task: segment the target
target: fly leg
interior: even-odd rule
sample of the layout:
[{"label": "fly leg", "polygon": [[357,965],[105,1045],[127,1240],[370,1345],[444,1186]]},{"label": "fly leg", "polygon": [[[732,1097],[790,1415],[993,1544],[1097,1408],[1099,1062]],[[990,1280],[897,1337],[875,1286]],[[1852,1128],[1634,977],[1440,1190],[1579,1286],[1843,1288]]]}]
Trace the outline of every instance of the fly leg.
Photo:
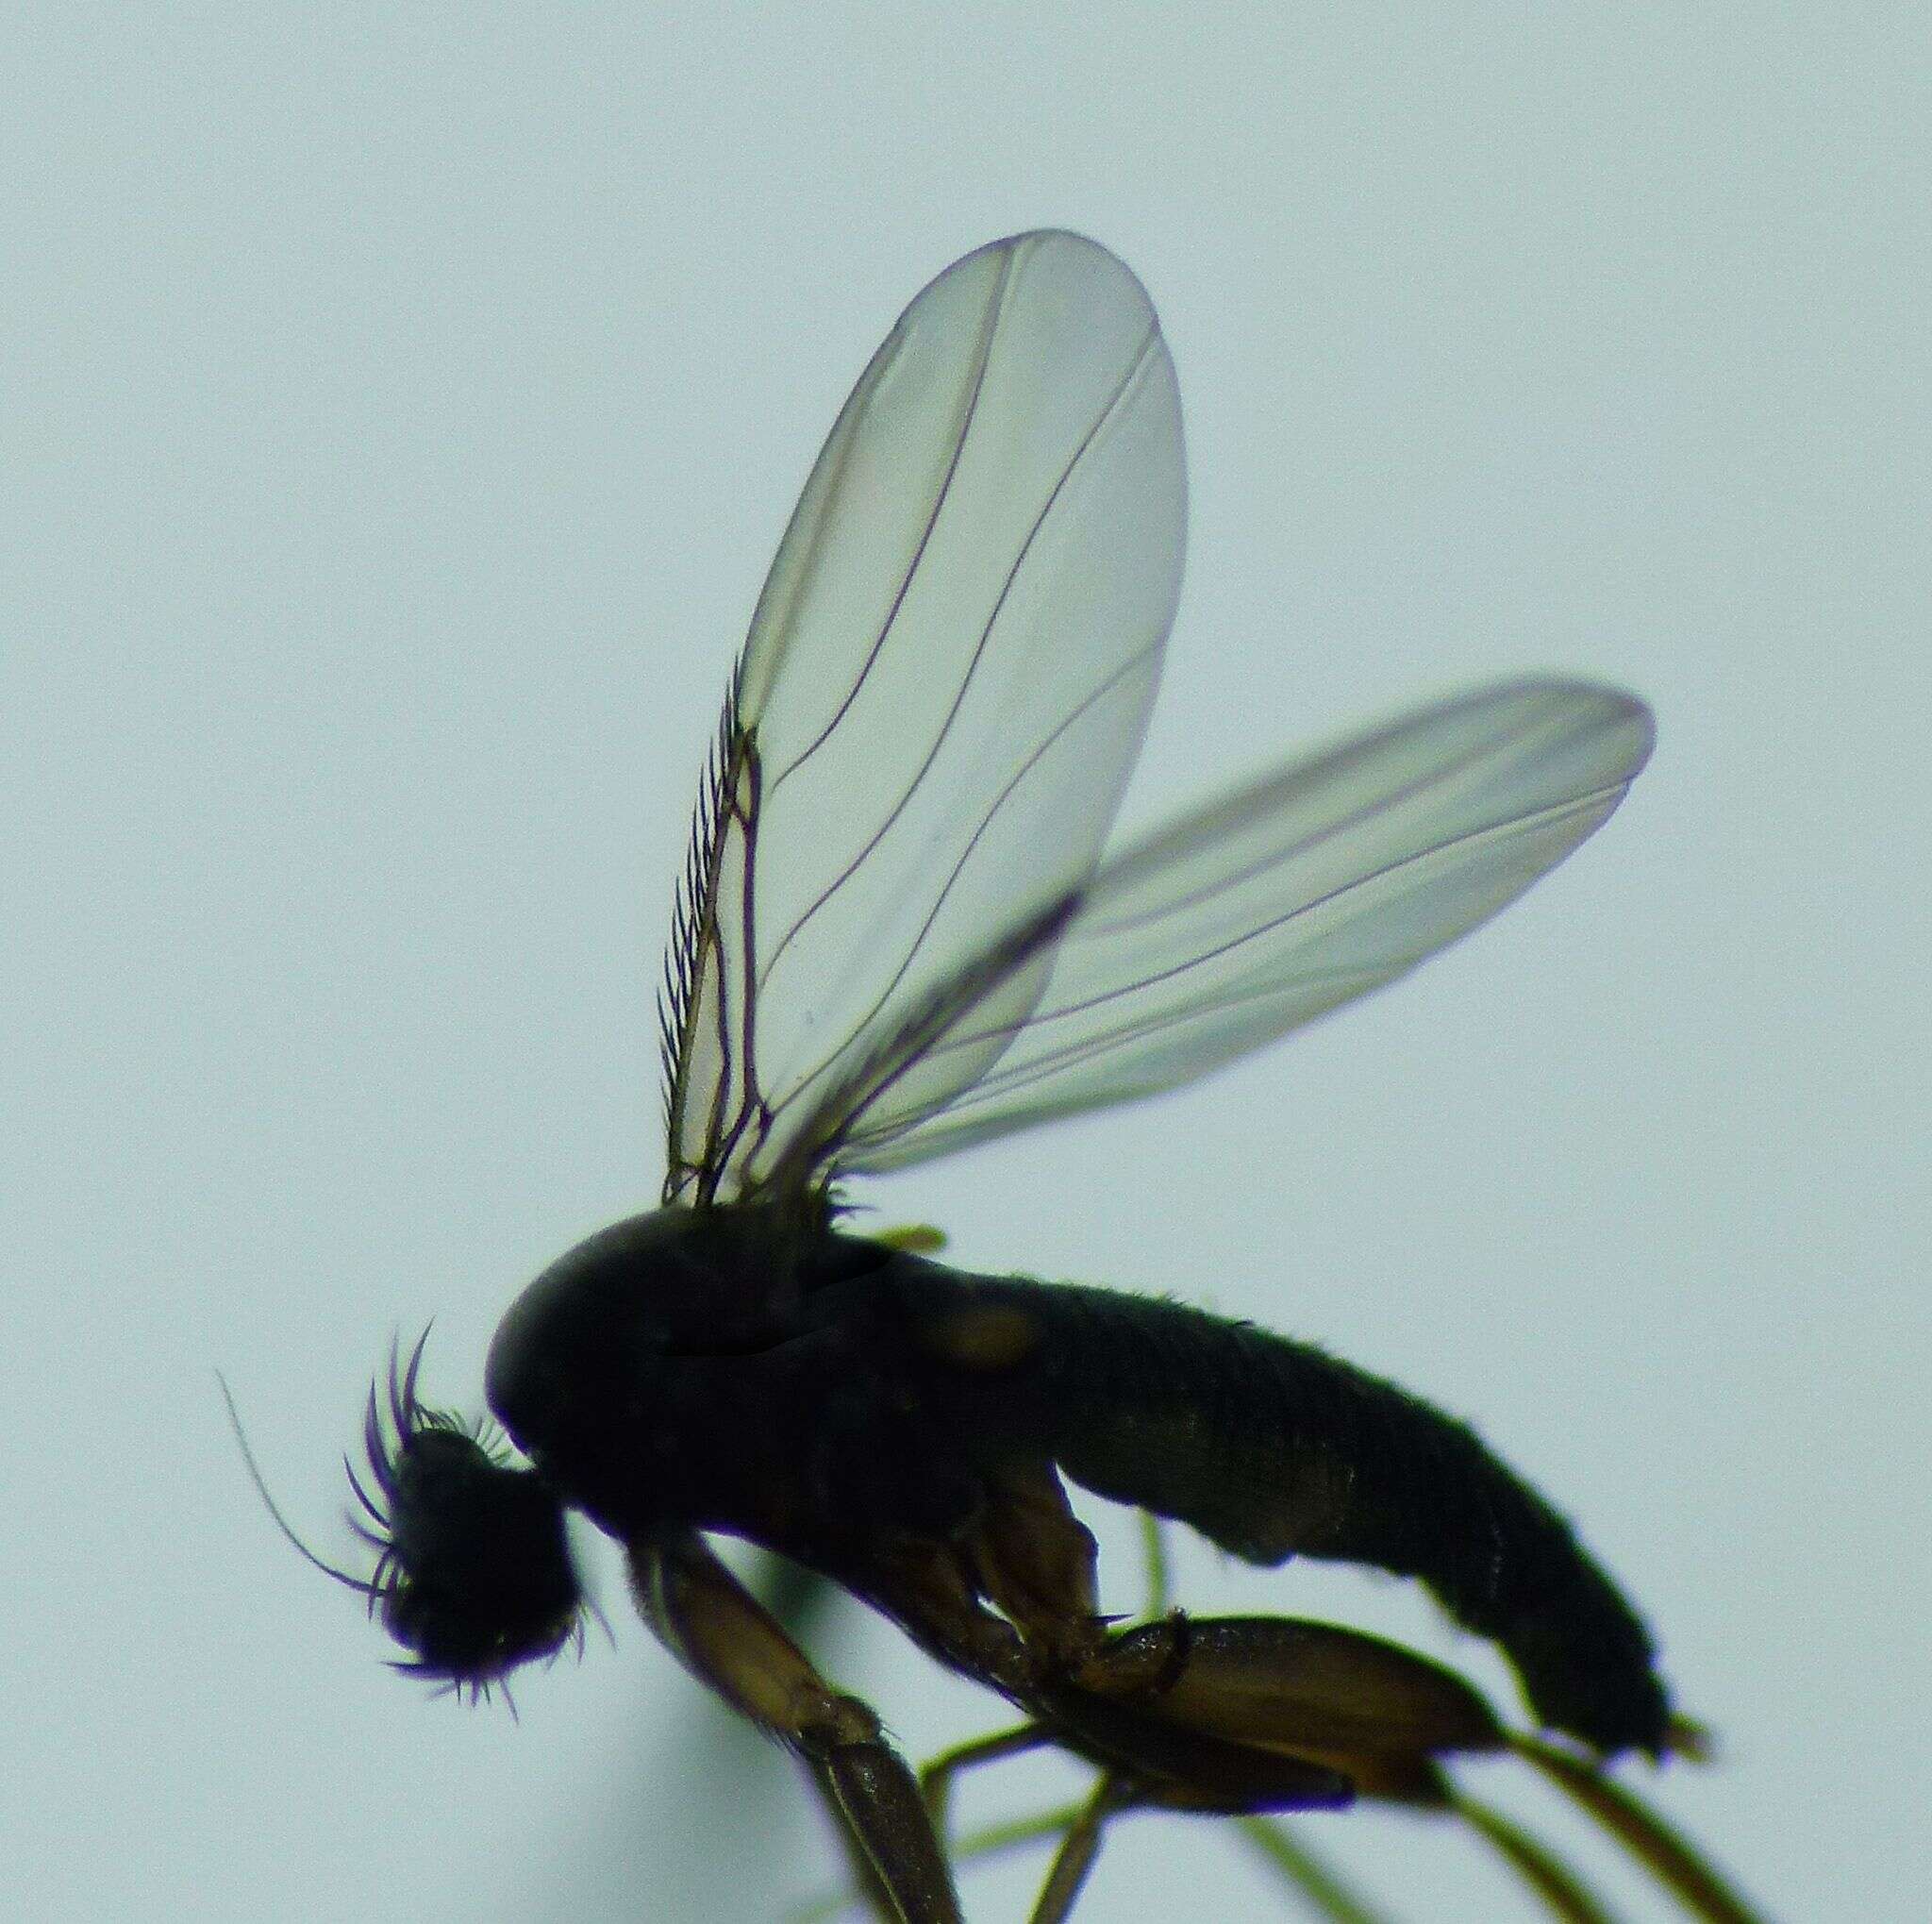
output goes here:
[{"label": "fly leg", "polygon": [[1053,1732],[1040,1724],[1028,1724],[954,1747],[922,1767],[919,1774],[920,1789],[934,1829],[942,1842],[947,1838],[953,1782],[965,1769],[1043,1748],[1055,1742]]},{"label": "fly leg", "polygon": [[[1340,1779],[1360,1795],[1433,1806],[1442,1799],[1439,1760],[1448,1755],[1501,1752],[1508,1740],[1485,1700],[1453,1673],[1394,1645],[1335,1626],[1272,1617],[1191,1619],[1178,1614],[1118,1633],[1062,1685],[1047,1690],[1043,1709],[1083,1747],[1102,1751],[1155,1786],[1158,1802],[1237,1815],[1260,1808],[1246,1780],[1253,1760],[1299,1761],[1320,1778]],[[1234,1771],[1214,1764],[1219,1752],[1236,1752],[1251,1763]],[[1203,1766],[1187,1768],[1188,1752],[1198,1746]]]},{"label": "fly leg", "polygon": [[834,1691],[772,1615],[759,1605],[693,1531],[667,1531],[638,1539],[627,1547],[633,1591],[646,1622],[690,1672],[808,1764],[849,1836],[856,1841],[900,1924],[963,1924],[951,1876],[912,1773],[882,1736],[877,1715],[858,1699]]},{"label": "fly leg", "polygon": [[[1502,1739],[1484,1704],[1457,1680],[1390,1646],[1346,1632],[1274,1619],[1192,1621],[1177,1612],[1113,1637],[1066,1681],[1041,1689],[1040,1735],[1088,1755],[1103,1771],[1086,1802],[1062,1819],[1059,1847],[1030,1924],[1063,1924],[1098,1853],[1108,1821],[1139,1808],[1234,1817],[1306,1901],[1334,1924],[1374,1924],[1374,1915],[1281,1831],[1273,1813],[1344,1805],[1357,1791],[1426,1806],[1436,1804],[1447,1784],[1433,1759],[1438,1748],[1499,1748]],[[1016,1732],[939,1762],[957,1767],[1022,1747]],[[1579,1924],[1593,1913],[1564,1913]]]},{"label": "fly leg", "polygon": [[[1459,1822],[1491,1848],[1553,1916],[1578,1924],[1603,1924],[1608,1915],[1570,1867],[1536,1837],[1462,1789],[1444,1765],[1462,1758],[1516,1753],[1549,1777],[1692,1916],[1712,1924],[1755,1924],[1754,1914],[1699,1852],[1596,1764],[1574,1751],[1507,1731],[1484,1699],[1459,1677],[1412,1651],[1340,1627],[1276,1618],[1186,1619],[1176,1616],[1115,1636],[1047,1706],[1065,1741],[1137,1777],[1141,1804],[1242,1816],[1246,1832],[1332,1918],[1364,1914],[1316,1865],[1265,1824],[1244,1774],[1255,1758],[1292,1759],[1337,1774],[1362,1798]],[[1162,1767],[1181,1759],[1164,1749],[1178,1732],[1211,1748],[1192,1769]],[[1247,1761],[1232,1773],[1214,1758],[1217,1750]]]},{"label": "fly leg", "polygon": [[[1191,1656],[1191,1625],[1178,1615],[1108,1640],[1063,1671],[1048,1665],[1010,1686],[1010,1694],[1035,1712],[1038,1721],[957,1748],[928,1765],[921,1779],[937,1833],[944,1839],[952,1782],[964,1769],[1049,1745],[1060,1745],[1099,1766],[1101,1774],[1082,1805],[961,1842],[957,1855],[962,1860],[1041,1837],[1058,1839],[1058,1850],[1034,1911],[1031,1924],[1060,1924],[1068,1917],[1113,1818],[1140,1807],[1236,1815],[1341,1805],[1352,1797],[1350,1782],[1337,1770],[1296,1754],[1223,1737],[1198,1719],[1163,1720],[1155,1708],[1178,1683]],[[1266,1665],[1277,1654],[1271,1648],[1242,1653],[1222,1639],[1209,1645],[1207,1665],[1233,1676],[1244,1671],[1249,1655]]]},{"label": "fly leg", "polygon": [[1097,1855],[1108,1820],[1136,1803],[1137,1792],[1129,1781],[1109,1771],[1102,1775],[1066,1831],[1028,1924],[1064,1924]]}]

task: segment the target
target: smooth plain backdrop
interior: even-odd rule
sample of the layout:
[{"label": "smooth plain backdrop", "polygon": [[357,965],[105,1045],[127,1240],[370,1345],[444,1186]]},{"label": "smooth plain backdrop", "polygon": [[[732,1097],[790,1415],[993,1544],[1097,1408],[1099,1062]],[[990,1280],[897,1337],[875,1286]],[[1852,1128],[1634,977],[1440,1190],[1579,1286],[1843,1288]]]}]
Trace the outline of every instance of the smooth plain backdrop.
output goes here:
[{"label": "smooth plain backdrop", "polygon": [[[1193,480],[1190,577],[1128,820],[1141,822],[1337,728],[1502,672],[1582,670],[1641,691],[1660,719],[1657,756],[1611,827],[1508,915],[1405,984],[1185,1095],[1012,1142],[865,1192],[885,1219],[941,1221],[962,1263],[1182,1294],[1327,1345],[1463,1414],[1559,1500],[1653,1616],[1684,1702],[1720,1733],[1716,1768],[1670,1767],[1655,1793],[1781,1919],[1915,1920],[1932,1913],[1924,1863],[1927,667],[1927,30],[1918,7],[40,7],[10,16],[0,90],[0,1004],[6,1009],[0,1875],[34,1918],[766,1919],[830,1886],[834,1862],[785,1760],[714,1714],[600,1577],[615,1637],[474,1712],[390,1675],[380,1631],[277,1538],[237,1459],[212,1374],[226,1369],[279,1500],[324,1551],[347,1556],[340,1460],[391,1336],[434,1322],[431,1393],[473,1406],[493,1322],[524,1280],[582,1232],[654,1199],[661,1170],[651,992],[695,780],[732,657],[793,495],[845,391],[903,303],[953,256],[1008,230],[1065,224],[1115,247],[1153,292],[1180,368]],[[1082,1922],[1293,1914],[1231,1836],[1207,1821],[1140,1819],[1108,1846]],[[1469,1837],[1367,1813],[1305,1830],[1403,1920],[1521,1919],[1528,1905]],[[1507,1700],[1502,1671],[1398,1585],[1339,1573],[1246,1571],[1192,1548],[1179,1572],[1191,1605],[1341,1614],[1451,1654]],[[1001,1707],[852,1616],[818,1646],[916,1754],[1002,1722]],[[1073,1772],[1014,1767],[972,1787],[975,1821],[1066,1793]],[[974,1918],[1021,1916],[1038,1859],[968,1876]],[[1556,1838],[1579,1834],[1517,1771],[1471,1782]],[[1108,1598],[1134,1607],[1132,1531],[1108,1526]],[[1584,1861],[1635,1919],[1667,1912],[1589,1847]]]}]

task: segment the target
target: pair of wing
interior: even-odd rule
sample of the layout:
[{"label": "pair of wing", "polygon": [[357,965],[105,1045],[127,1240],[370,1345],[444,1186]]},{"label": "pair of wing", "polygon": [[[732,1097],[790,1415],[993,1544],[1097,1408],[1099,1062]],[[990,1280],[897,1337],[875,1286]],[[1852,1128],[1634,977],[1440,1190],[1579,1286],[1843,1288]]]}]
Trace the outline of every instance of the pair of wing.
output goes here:
[{"label": "pair of wing", "polygon": [[799,1195],[849,1174],[900,1167],[1045,1120],[1181,1084],[1397,976],[1500,909],[1607,819],[1650,752],[1649,712],[1623,693],[1567,679],[1507,682],[1418,711],[1271,774],[1104,858],[1103,845],[1141,741],[1178,595],[1185,540],[1185,460],[1174,371],[1150,302],[1130,272],[1092,242],[1040,231],[984,247],[949,267],[907,310],[849,397],[808,482],[763,591],[725,708],[676,914],[661,1007],[669,1144],[665,1200],[701,1203]]}]

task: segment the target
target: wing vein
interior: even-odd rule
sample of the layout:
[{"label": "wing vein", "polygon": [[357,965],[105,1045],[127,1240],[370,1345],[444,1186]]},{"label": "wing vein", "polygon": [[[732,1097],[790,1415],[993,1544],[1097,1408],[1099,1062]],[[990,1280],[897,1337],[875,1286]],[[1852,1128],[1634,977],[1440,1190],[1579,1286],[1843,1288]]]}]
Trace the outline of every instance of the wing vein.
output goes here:
[{"label": "wing vein", "polygon": [[1053,745],[1087,712],[1156,651],[1152,644],[1127,658],[1082,700],[1029,752],[976,825],[967,845],[954,864],[922,927],[895,972],[873,1004],[853,1025],[851,1030],[803,1078],[771,1112],[774,1121],[828,1072],[854,1038],[871,1025],[905,979],[977,845],[1021,783],[1034,771]]},{"label": "wing vein", "polygon": [[[1485,839],[1519,833],[1589,812],[1611,795],[1621,794],[1626,784],[1613,785],[1446,838],[1365,872],[1226,941],[1187,956],[1183,961],[1113,986],[1104,993],[1042,1012],[1035,1012],[1020,1022],[994,1026],[943,1042],[934,1053],[945,1053],[1061,1021],[1178,978],[1196,967],[1217,960],[1314,912],[1339,902],[1373,883],[1452,850],[1473,846]],[[1291,978],[1286,972],[1268,986],[1278,989]],[[1331,972],[1343,975],[1376,975],[1380,970]],[[1304,979],[1320,979],[1319,972],[1309,972]]]},{"label": "wing vein", "polygon": [[[1015,587],[1036,551],[1038,541],[1071,480],[1147,367],[1158,332],[1150,326],[1136,356],[1062,468],[1008,570],[943,719],[921,762],[888,812],[859,849],[792,921],[758,972],[758,988],[764,988],[784,951],[883,843],[929,775],[956,724]],[[857,696],[857,684],[825,733],[790,765],[788,775],[824,741]],[[947,489],[971,433],[971,411],[948,472]],[[944,490],[919,545],[922,556],[943,506]],[[894,604],[894,618],[918,564],[917,557]],[[868,675],[884,641],[883,634],[866,661]],[[985,362],[978,373],[983,386]],[[988,341],[987,362],[992,350]]]},{"label": "wing vein", "polygon": [[987,373],[1012,281],[1016,254],[1004,263],[998,295],[989,305],[986,324],[977,343],[971,393],[950,451],[946,470],[911,556],[902,575],[882,623],[852,683],[825,726],[774,778],[771,791],[774,796],[790,778],[825,745],[842,723],[891,634],[950,494],[982,398]]},{"label": "wing vein", "polygon": [[[1221,873],[1196,890],[1166,900],[1142,913],[1094,919],[1089,931],[1093,937],[1125,933],[1185,911],[1266,871],[1303,857],[1472,768],[1488,759],[1497,758],[1533,732],[1537,723],[1529,721],[1514,731],[1478,743],[1466,752],[1391,790],[1376,793],[1356,808],[1326,821],[1279,850],[1268,853],[1243,867]],[[1361,876],[1357,883],[1374,878]]]}]

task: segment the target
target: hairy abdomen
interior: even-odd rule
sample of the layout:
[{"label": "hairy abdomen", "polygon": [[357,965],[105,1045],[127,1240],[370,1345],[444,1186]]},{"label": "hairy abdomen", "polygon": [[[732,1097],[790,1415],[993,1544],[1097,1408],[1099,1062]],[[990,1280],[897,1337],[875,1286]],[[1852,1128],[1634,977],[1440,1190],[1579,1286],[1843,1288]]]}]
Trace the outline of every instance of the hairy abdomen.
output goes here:
[{"label": "hairy abdomen", "polygon": [[1043,1332],[1040,1346],[1012,1378],[1023,1423],[1074,1481],[1098,1494],[1181,1520],[1243,1559],[1272,1565],[1296,1554],[1356,1563],[1422,1581],[1460,1625],[1495,1642],[1511,1660],[1540,1717],[1604,1750],[1663,1747],[1670,1710],[1646,1627],[1557,1513],[1460,1423],[1391,1384],[1309,1347],[1180,1305],[1088,1288],[975,1279],[974,1297],[1026,1314]]}]

